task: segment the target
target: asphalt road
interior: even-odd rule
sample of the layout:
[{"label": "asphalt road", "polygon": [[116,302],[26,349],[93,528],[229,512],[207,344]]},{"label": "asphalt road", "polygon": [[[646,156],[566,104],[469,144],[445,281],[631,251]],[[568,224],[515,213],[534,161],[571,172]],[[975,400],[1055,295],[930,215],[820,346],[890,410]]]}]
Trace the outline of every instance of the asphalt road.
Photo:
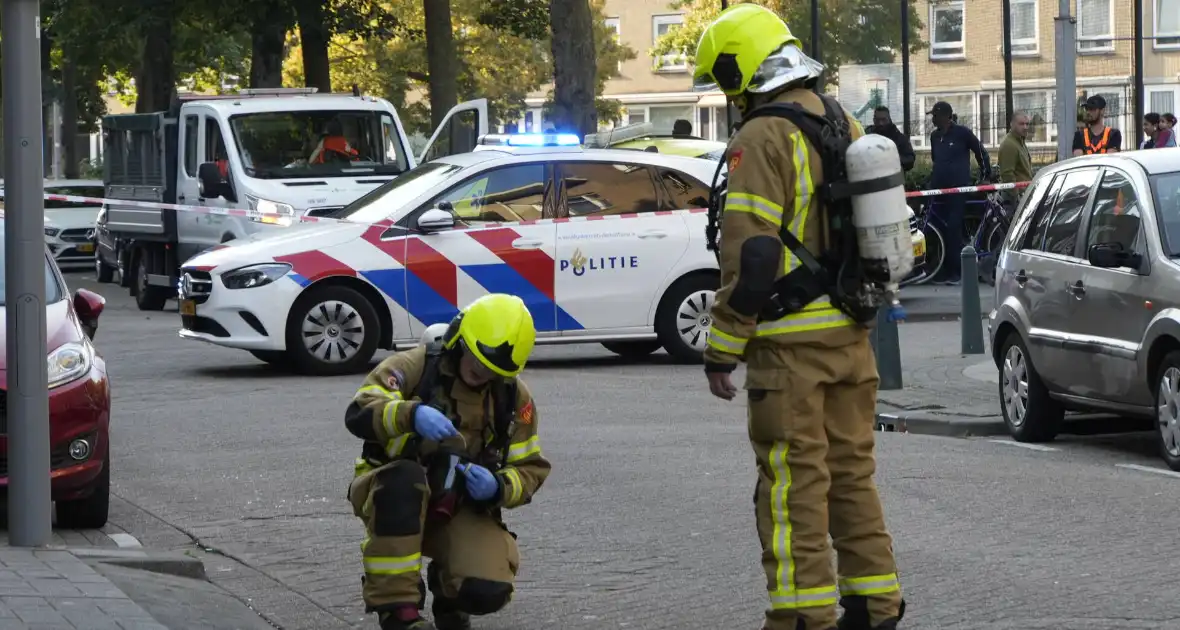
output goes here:
[{"label": "asphalt road", "polygon": [[[556,468],[533,504],[508,514],[524,553],[517,599],[505,612],[478,622],[481,630],[602,629],[702,630],[757,627],[765,601],[752,518],[753,460],[745,438],[744,405],[710,398],[698,367],[669,365],[658,356],[646,363],[626,364],[597,346],[540,348],[525,375],[539,403],[542,444]],[[139,538],[148,547],[184,548],[204,556],[210,577],[285,630],[377,627],[360,604],[359,544],[363,531],[344,498],[358,444],[342,427],[341,414],[361,377],[309,378],[277,374],[245,353],[179,340],[176,312],[138,312],[124,290],[70,273],[70,285],[98,290],[109,299],[96,339],[113,378],[113,478],[117,496],[111,523]],[[902,627],[914,629],[1180,629],[1180,584],[1172,579],[1180,478],[1163,474],[1145,435],[1070,437],[1038,450],[986,439],[961,440],[904,434],[878,434],[879,477],[910,611]]]}]

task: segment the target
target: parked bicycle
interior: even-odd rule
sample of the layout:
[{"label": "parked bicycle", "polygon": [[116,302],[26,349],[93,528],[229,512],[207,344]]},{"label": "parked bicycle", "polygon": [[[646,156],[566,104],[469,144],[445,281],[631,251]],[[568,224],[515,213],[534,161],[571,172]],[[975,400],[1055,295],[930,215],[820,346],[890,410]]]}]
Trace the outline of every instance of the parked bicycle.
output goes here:
[{"label": "parked bicycle", "polygon": [[[961,241],[970,244],[976,249],[981,281],[990,284],[994,283],[994,273],[996,258],[1010,226],[1010,218],[999,192],[989,192],[985,199],[966,201]],[[915,213],[912,225],[923,231],[926,239],[926,256],[923,264],[916,266],[911,275],[901,282],[901,286],[926,284],[938,274],[947,259],[945,232],[946,224],[930,212],[931,207],[938,202],[936,197],[923,201]],[[957,256],[961,252],[949,252]],[[975,211],[982,205],[982,211]]]}]

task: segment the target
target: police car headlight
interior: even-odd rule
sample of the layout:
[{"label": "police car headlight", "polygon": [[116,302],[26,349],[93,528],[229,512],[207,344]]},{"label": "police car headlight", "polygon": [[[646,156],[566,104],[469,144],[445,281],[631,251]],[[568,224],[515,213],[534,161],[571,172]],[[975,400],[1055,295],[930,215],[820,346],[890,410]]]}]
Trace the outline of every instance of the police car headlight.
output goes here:
[{"label": "police car headlight", "polygon": [[89,373],[94,355],[91,348],[88,344],[72,342],[62,345],[48,354],[48,387],[52,389],[75,381]]},{"label": "police car headlight", "polygon": [[55,237],[60,231],[60,229],[55,227],[44,227],[44,234],[49,237]]},{"label": "police car headlight", "polygon": [[246,198],[251,211],[263,216],[251,216],[252,220],[260,223],[287,226],[292,224],[295,211],[293,205],[252,196],[247,194]]},{"label": "police car headlight", "polygon": [[241,289],[252,288],[267,285],[281,278],[291,270],[291,265],[284,263],[263,263],[244,267],[222,274],[221,279],[224,286],[228,289]]}]

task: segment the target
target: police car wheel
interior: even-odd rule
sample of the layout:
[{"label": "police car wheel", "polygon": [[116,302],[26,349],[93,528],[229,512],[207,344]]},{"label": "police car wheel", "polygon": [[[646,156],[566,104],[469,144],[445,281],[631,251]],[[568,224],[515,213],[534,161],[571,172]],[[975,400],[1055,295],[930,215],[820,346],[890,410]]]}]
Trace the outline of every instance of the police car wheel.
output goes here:
[{"label": "police car wheel", "polygon": [[376,350],[380,334],[378,316],[372,304],[360,293],[348,287],[328,285],[310,288],[297,299],[288,317],[286,336],[287,353],[292,366],[299,372],[311,375],[332,375],[356,373],[366,371]]},{"label": "police car wheel", "polygon": [[661,348],[661,343],[657,340],[652,341],[637,341],[605,342],[601,345],[608,350],[625,358],[640,358],[648,356]]},{"label": "police car wheel", "polygon": [[719,285],[719,276],[700,274],[685,277],[675,282],[665,293],[656,314],[655,327],[659,340],[667,352],[677,361],[701,364],[709,330],[712,325],[711,311]]}]

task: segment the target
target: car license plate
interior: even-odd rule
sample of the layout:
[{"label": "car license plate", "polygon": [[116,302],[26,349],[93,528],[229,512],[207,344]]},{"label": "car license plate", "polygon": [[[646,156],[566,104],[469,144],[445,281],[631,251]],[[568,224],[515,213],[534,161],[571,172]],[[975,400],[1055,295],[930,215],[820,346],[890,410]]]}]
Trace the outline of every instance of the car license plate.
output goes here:
[{"label": "car license plate", "polygon": [[186,299],[180,301],[180,314],[187,316],[196,316],[196,304],[194,300]]},{"label": "car license plate", "polygon": [[926,245],[924,241],[913,244],[913,254],[916,258],[924,255],[926,250]]},{"label": "car license plate", "polygon": [[81,243],[76,246],[76,250],[81,253],[92,253],[95,249],[93,243]]}]

